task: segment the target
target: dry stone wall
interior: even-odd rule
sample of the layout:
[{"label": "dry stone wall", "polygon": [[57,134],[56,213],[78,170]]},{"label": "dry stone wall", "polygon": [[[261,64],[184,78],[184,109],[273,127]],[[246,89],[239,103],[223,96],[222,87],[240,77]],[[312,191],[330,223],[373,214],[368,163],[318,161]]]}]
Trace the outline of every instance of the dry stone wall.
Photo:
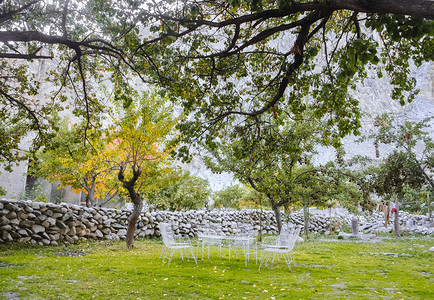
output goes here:
[{"label": "dry stone wall", "polygon": [[[132,213],[128,210],[124,210],[101,208],[88,208],[70,204],[57,205],[50,203],[44,203],[18,200],[16,201],[0,199],[0,243],[7,242],[19,242],[44,245],[56,245],[60,243],[74,243],[79,240],[96,239],[124,239],[127,231],[128,217]],[[232,210],[196,210],[198,211],[174,212],[162,211],[146,212],[142,213],[139,219],[135,233],[137,238],[151,238],[161,236],[157,226],[161,222],[170,222],[176,234],[193,237],[209,226],[219,228],[220,233],[227,235],[237,234],[240,224],[252,224],[256,230],[262,229],[263,234],[277,234],[276,222],[273,211],[249,210],[236,211]],[[331,217],[325,214],[313,214],[310,218],[310,232],[317,233],[326,233],[337,224],[341,226],[351,224],[351,220],[354,216],[350,214],[344,214]],[[430,234],[434,231],[425,218],[404,213],[402,220],[402,225],[407,225],[411,222],[415,233]],[[377,213],[368,218],[364,217],[358,217],[362,228],[371,231],[382,226],[382,215]],[[303,215],[299,211],[288,215],[283,215],[284,219],[296,225],[303,226]]]}]

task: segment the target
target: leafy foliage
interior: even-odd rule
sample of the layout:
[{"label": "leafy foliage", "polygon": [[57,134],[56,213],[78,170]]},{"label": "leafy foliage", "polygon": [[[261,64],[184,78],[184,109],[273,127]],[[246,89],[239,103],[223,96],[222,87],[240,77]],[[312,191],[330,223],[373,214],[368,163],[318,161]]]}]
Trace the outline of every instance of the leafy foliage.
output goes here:
[{"label": "leafy foliage", "polygon": [[402,210],[412,213],[426,214],[432,212],[432,203],[433,193],[425,187],[421,189],[413,189],[406,186],[404,192]]},{"label": "leafy foliage", "polygon": [[[359,101],[352,92],[368,75],[370,69],[377,71],[379,78],[386,71],[394,88],[391,97],[401,103],[411,102],[417,92],[414,79],[410,75],[410,63],[413,59],[418,66],[424,61],[432,61],[432,8],[420,1],[402,1],[385,7],[374,1],[368,6],[362,5],[360,1],[223,1],[185,1],[183,5],[173,5],[170,1],[157,6],[150,6],[148,15],[160,26],[151,27],[151,31],[159,36],[149,38],[144,44],[150,47],[156,47],[155,42],[163,43],[162,57],[155,61],[163,71],[158,73],[157,79],[165,89],[184,109],[185,114],[192,117],[179,125],[185,140],[205,139],[211,149],[230,125],[234,128],[243,123],[252,124],[258,116],[270,117],[287,114],[299,119],[306,110],[313,110],[316,118],[322,120],[329,129],[328,136],[333,144],[338,145],[341,137],[351,133],[359,135],[360,121]],[[423,14],[420,7],[427,9]],[[181,157],[189,153],[181,152]]]},{"label": "leafy foliage", "polygon": [[[323,207],[334,205],[338,199],[345,199],[342,203],[354,208],[357,204],[368,205],[370,197],[360,189],[358,176],[347,170],[343,170],[333,164],[318,166],[313,165],[312,157],[320,146],[329,147],[332,142],[329,138],[329,128],[311,114],[306,111],[301,119],[292,119],[285,115],[274,120],[279,125],[261,122],[261,118],[257,118],[258,124],[239,126],[225,138],[221,138],[219,144],[214,147],[206,148],[212,154],[204,160],[213,171],[227,171],[233,173],[238,180],[266,196],[269,204],[275,213],[279,229],[281,224],[280,213],[281,207],[287,208],[295,206],[303,206],[308,207],[312,205]],[[206,141],[203,146],[207,146]]]},{"label": "leafy foliage", "polygon": [[114,181],[108,165],[104,158],[103,153],[106,147],[102,130],[91,129],[87,131],[87,140],[84,137],[85,124],[73,124],[69,119],[65,118],[59,121],[59,130],[57,133],[44,148],[34,154],[34,159],[29,168],[29,172],[32,176],[44,178],[50,182],[60,182],[59,188],[69,186],[77,192],[84,192],[86,195],[86,202],[88,206],[96,206],[96,198],[107,201],[113,198],[117,193],[119,187],[116,181]]},{"label": "leafy foliage", "polygon": [[404,196],[405,188],[420,189],[423,185],[428,185],[430,189],[434,189],[434,182],[432,176],[432,171],[434,167],[434,142],[430,135],[431,127],[430,123],[432,119],[431,117],[419,122],[406,121],[402,124],[397,124],[392,115],[385,114],[376,118],[376,124],[378,131],[370,136],[376,146],[383,144],[390,144],[396,149],[389,154],[383,163],[378,166],[373,168],[373,173],[376,174],[373,180],[376,192],[380,195],[385,195],[389,196],[393,195]]},{"label": "leafy foliage", "polygon": [[[34,146],[38,147],[50,139],[49,130],[54,124],[50,114],[64,107],[86,123],[84,134],[92,127],[91,119],[107,106],[105,99],[96,96],[104,86],[127,108],[134,100],[133,90],[144,88],[136,81],[157,83],[181,106],[188,117],[177,126],[185,135],[181,140],[190,141],[203,137],[211,147],[218,139],[224,127],[252,120],[261,115],[303,114],[307,103],[313,105],[316,117],[327,123],[331,129],[329,136],[333,143],[339,143],[339,138],[350,133],[358,134],[360,114],[358,104],[351,91],[367,76],[367,69],[374,68],[381,77],[384,71],[388,73],[394,88],[391,97],[401,102],[411,101],[416,93],[415,81],[409,74],[410,59],[418,65],[433,58],[433,7],[428,1],[410,0],[383,5],[376,0],[367,5],[362,1],[247,1],[231,0],[174,2],[170,0],[144,3],[126,0],[55,0],[51,1],[33,0],[25,1],[12,0],[4,2],[0,12],[0,126],[0,161],[9,164],[16,160],[26,158],[18,143],[29,133],[37,133]],[[29,68],[44,66],[44,61],[53,61],[53,67],[35,77]],[[57,85],[48,91],[40,86],[46,82]],[[180,156],[188,157],[188,147],[180,148]]]},{"label": "leafy foliage", "polygon": [[213,196],[213,202],[214,200],[213,206],[217,208],[231,208],[240,209],[246,201],[247,195],[246,195],[248,191],[244,188],[239,185],[232,185],[220,191],[215,192]]},{"label": "leafy foliage", "polygon": [[207,180],[192,175],[187,171],[175,171],[170,172],[163,177],[158,184],[159,188],[155,192],[149,193],[147,200],[150,204],[152,204],[159,209],[168,209],[172,211],[175,211],[183,209],[188,210],[192,210],[202,208],[208,205],[210,193],[209,184]]},{"label": "leafy foliage", "polygon": [[134,247],[134,233],[136,224],[143,207],[143,199],[141,194],[148,193],[156,188],[154,180],[169,171],[166,166],[174,145],[169,142],[176,121],[173,117],[173,110],[166,105],[166,100],[155,94],[143,94],[139,101],[135,101],[128,105],[122,103],[125,110],[110,126],[105,139],[106,143],[105,159],[109,164],[111,169],[117,171],[117,178],[121,184],[123,191],[127,194],[134,206],[133,211],[129,219],[126,240],[127,247]]}]

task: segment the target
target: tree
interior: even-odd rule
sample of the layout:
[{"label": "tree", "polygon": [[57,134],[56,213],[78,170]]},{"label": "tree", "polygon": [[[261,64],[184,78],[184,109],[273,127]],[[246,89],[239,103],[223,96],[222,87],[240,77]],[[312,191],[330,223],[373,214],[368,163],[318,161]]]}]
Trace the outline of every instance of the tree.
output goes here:
[{"label": "tree", "polygon": [[399,208],[405,192],[405,187],[408,186],[417,189],[421,188],[424,182],[424,177],[417,165],[410,158],[406,153],[395,151],[387,157],[384,162],[379,165],[370,168],[370,173],[374,174],[371,179],[373,190],[379,195],[389,199],[394,196],[396,197],[394,215],[395,236],[400,237],[399,222]]},{"label": "tree", "polygon": [[360,113],[358,107],[359,101],[352,96],[352,90],[367,77],[369,69],[376,69],[380,78],[386,71],[393,87],[391,97],[402,103],[411,102],[417,92],[414,79],[409,75],[410,61],[420,66],[423,61],[431,61],[433,57],[432,20],[434,16],[434,8],[426,1],[391,1],[387,0],[369,1],[297,1],[293,0],[273,1],[186,1],[181,3],[161,2],[149,7],[148,16],[155,18],[156,26],[150,28],[155,36],[145,41],[142,47],[157,47],[156,41],[172,44],[161,49],[162,57],[154,62],[160,66],[161,71],[157,73],[160,84],[184,107],[185,114],[192,117],[180,126],[186,140],[204,139],[210,144],[219,139],[222,130],[229,125],[235,126],[261,116],[279,115],[289,111],[298,117],[308,109],[314,109],[316,117],[330,126],[329,137],[339,144],[339,138],[351,133],[358,134]]},{"label": "tree", "polygon": [[293,181],[294,187],[292,193],[293,197],[296,201],[293,206],[302,206],[304,214],[304,229],[306,237],[308,238],[309,226],[309,206],[315,206],[321,208],[331,208],[338,204],[354,212],[361,207],[364,210],[372,208],[372,204],[369,193],[363,178],[363,172],[352,170],[346,162],[340,160],[339,164],[332,162],[322,165],[315,166],[311,165],[305,165],[295,170]]},{"label": "tree", "polygon": [[231,208],[240,209],[242,202],[240,201],[244,200],[246,195],[248,191],[243,187],[239,185],[232,185],[220,191],[215,192],[213,196],[214,201],[213,206],[217,208]]},{"label": "tree", "polygon": [[373,187],[376,193],[387,198],[396,197],[395,206],[395,235],[399,238],[399,207],[403,204],[402,201],[407,188],[416,189],[420,189],[427,184],[432,191],[434,188],[434,184],[432,172],[434,165],[434,141],[430,135],[431,129],[430,122],[432,118],[428,118],[418,122],[404,121],[401,125],[389,114],[377,116],[375,124],[379,130],[370,136],[378,150],[379,144],[389,144],[394,147],[394,151],[388,154],[382,163],[377,166],[373,166],[370,171],[374,175],[371,179]]},{"label": "tree", "polygon": [[153,204],[160,209],[168,209],[172,211],[176,211],[181,209],[192,210],[207,206],[211,192],[209,188],[209,184],[207,180],[192,175],[187,171],[178,171],[174,170],[162,178],[162,179],[158,184],[159,187],[157,191],[150,193],[147,200],[151,204]]},{"label": "tree", "polygon": [[402,208],[406,211],[415,214],[424,214],[428,213],[430,219],[432,216],[432,209],[431,205],[432,193],[426,184],[420,189],[414,189],[406,186],[404,196],[404,202]]},{"label": "tree", "polygon": [[172,114],[172,109],[165,105],[165,100],[155,95],[147,95],[145,94],[138,103],[132,103],[125,111],[124,115],[115,121],[106,135],[107,147],[105,152],[106,160],[110,165],[112,169],[117,170],[117,177],[134,205],[133,211],[129,218],[126,240],[127,247],[134,247],[134,237],[135,227],[143,207],[143,196],[140,194],[146,194],[155,189],[155,178],[161,176],[167,171],[165,166],[172,150],[172,145],[169,141],[175,121]]},{"label": "tree", "polygon": [[287,206],[295,201],[293,196],[295,183],[299,179],[296,170],[306,165],[310,165],[312,155],[315,151],[315,146],[321,144],[328,145],[330,142],[327,136],[322,134],[328,129],[321,122],[305,112],[303,118],[299,120],[292,120],[287,116],[274,119],[277,124],[271,124],[256,118],[257,123],[239,125],[234,131],[221,138],[219,144],[207,144],[204,140],[203,145],[211,155],[205,159],[205,163],[214,171],[225,171],[232,172],[237,179],[250,186],[257,191],[266,195],[270,205],[275,214],[279,231],[282,224],[280,210],[282,206]]},{"label": "tree", "polygon": [[12,163],[18,160],[28,159],[21,151],[20,142],[31,133],[37,137],[32,140],[35,149],[49,142],[52,136],[49,134],[54,125],[52,113],[66,108],[77,118],[85,121],[83,135],[87,138],[87,133],[94,125],[90,122],[94,115],[102,112],[107,105],[104,98],[98,96],[99,88],[105,85],[113,91],[116,99],[129,101],[130,85],[138,82],[130,77],[133,73],[140,81],[145,81],[144,59],[139,62],[143,72],[137,72],[133,53],[137,50],[140,41],[139,28],[143,22],[142,17],[138,15],[142,9],[137,1],[65,0],[44,1],[40,0],[12,0],[3,2],[0,11],[0,137],[3,141],[0,147],[0,162]]},{"label": "tree", "polygon": [[432,130],[431,123],[434,119],[434,117],[430,117],[418,122],[405,121],[400,124],[394,117],[393,114],[384,114],[377,117],[374,124],[379,129],[368,138],[373,139],[374,145],[377,149],[379,156],[378,146],[381,144],[388,144],[393,146],[397,152],[405,153],[410,163],[420,170],[426,184],[430,186],[431,189],[434,189],[434,182],[432,173],[434,166],[434,141],[431,135]]},{"label": "tree", "polygon": [[88,130],[87,134],[88,138],[85,141],[83,132],[85,127],[78,124],[74,124],[65,118],[60,123],[59,130],[46,146],[39,151],[33,156],[33,160],[29,167],[29,172],[32,176],[45,178],[48,182],[61,182],[60,187],[70,186],[77,192],[84,192],[86,195],[86,204],[88,208],[96,205],[96,198],[102,199],[105,204],[116,196],[119,188],[117,182],[113,180],[113,176],[111,176],[109,167],[102,156],[106,146],[101,130]]},{"label": "tree", "polygon": [[[432,60],[432,22],[434,9],[429,1],[420,0],[332,1],[298,1],[294,0],[266,1],[182,1],[175,4],[171,1],[151,1],[147,2],[120,0],[54,0],[49,2],[40,0],[11,0],[4,3],[0,11],[0,136],[3,142],[0,148],[1,161],[11,162],[19,158],[19,141],[30,132],[38,133],[39,138],[35,140],[35,148],[49,139],[45,132],[51,127],[51,109],[58,110],[63,106],[70,106],[75,115],[86,120],[86,129],[92,127],[90,120],[93,114],[99,112],[106,103],[96,96],[98,87],[105,84],[112,87],[117,98],[129,101],[128,92],[135,87],[134,75],[143,82],[159,82],[183,106],[187,116],[191,115],[179,128],[192,137],[202,137],[206,132],[211,143],[222,124],[266,114],[276,114],[285,109],[302,113],[307,95],[315,105],[316,116],[338,126],[331,136],[335,139],[351,132],[356,133],[359,126],[358,101],[350,96],[356,82],[366,77],[367,68],[378,63],[388,73],[395,88],[391,97],[403,102],[408,91],[410,101],[415,93],[415,81],[409,77],[409,63],[411,59],[418,65],[427,60]],[[41,79],[29,72],[29,65],[52,60],[53,66]],[[41,95],[40,83],[46,80],[57,85],[52,94]],[[39,99],[49,99],[49,105],[43,105]],[[6,132],[14,125],[13,136]]]}]

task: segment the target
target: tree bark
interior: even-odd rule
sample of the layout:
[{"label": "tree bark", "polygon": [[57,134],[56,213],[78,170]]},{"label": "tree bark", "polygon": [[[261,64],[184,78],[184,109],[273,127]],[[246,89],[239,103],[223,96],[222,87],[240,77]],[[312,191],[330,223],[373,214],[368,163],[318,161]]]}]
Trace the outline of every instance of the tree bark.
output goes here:
[{"label": "tree bark", "polygon": [[307,240],[309,237],[309,206],[305,204],[303,207],[304,217],[304,232]]},{"label": "tree bark", "polygon": [[387,14],[389,13],[396,14],[408,15],[430,19],[434,18],[434,9],[431,1],[421,0],[378,0],[374,1],[350,0],[337,0],[332,4],[333,8],[346,9],[354,11],[370,13],[374,13]]},{"label": "tree bark", "polygon": [[400,237],[400,233],[399,218],[399,208],[400,204],[397,196],[396,198],[395,205],[395,209],[394,224],[395,237],[398,238]]},{"label": "tree bark", "polygon": [[87,191],[85,199],[86,207],[90,208],[91,206],[90,201],[89,194]]},{"label": "tree bark", "polygon": [[133,176],[129,181],[125,180],[124,171],[124,165],[121,165],[118,174],[118,178],[119,180],[127,190],[129,194],[130,198],[134,205],[133,211],[129,218],[129,222],[126,237],[126,244],[127,248],[134,248],[134,235],[137,222],[143,207],[143,201],[140,196],[136,191],[134,187],[136,182],[139,178],[142,172],[140,167],[132,167],[133,172]]},{"label": "tree bark", "polygon": [[94,207],[96,206],[95,193],[96,185],[96,181],[94,181],[93,180],[92,185],[90,189],[88,195],[89,193],[89,198],[91,206]]},{"label": "tree bark", "polygon": [[273,200],[272,203],[272,210],[274,211],[276,219],[277,226],[278,228],[278,232],[280,233],[282,225],[281,214],[279,205],[277,205]]},{"label": "tree bark", "polygon": [[126,244],[128,248],[134,248],[134,235],[137,222],[143,207],[143,202],[139,195],[139,197],[133,201],[134,205],[134,207],[131,216],[130,214],[126,238]]}]

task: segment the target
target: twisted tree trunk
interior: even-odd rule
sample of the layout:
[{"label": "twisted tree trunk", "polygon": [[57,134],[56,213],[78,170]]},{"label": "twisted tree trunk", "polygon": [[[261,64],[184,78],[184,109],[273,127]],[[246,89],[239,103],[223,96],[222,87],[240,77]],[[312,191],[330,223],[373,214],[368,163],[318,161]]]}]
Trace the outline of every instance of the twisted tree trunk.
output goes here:
[{"label": "twisted tree trunk", "polygon": [[[136,225],[141,212],[143,207],[143,201],[137,193],[134,194],[136,194],[136,198],[132,201],[134,205],[134,207],[131,216],[130,214],[126,238],[126,244],[128,248],[133,248],[134,246],[134,237]],[[131,193],[130,196],[131,198]]]},{"label": "twisted tree trunk", "polygon": [[119,180],[127,190],[129,194],[131,200],[134,206],[131,216],[130,214],[126,238],[126,245],[129,249],[134,247],[134,235],[137,222],[143,207],[143,201],[140,196],[135,189],[134,186],[136,182],[139,178],[142,172],[140,167],[132,167],[133,171],[133,177],[129,181],[125,180],[124,171],[124,165],[121,165],[119,170],[118,177]]}]

